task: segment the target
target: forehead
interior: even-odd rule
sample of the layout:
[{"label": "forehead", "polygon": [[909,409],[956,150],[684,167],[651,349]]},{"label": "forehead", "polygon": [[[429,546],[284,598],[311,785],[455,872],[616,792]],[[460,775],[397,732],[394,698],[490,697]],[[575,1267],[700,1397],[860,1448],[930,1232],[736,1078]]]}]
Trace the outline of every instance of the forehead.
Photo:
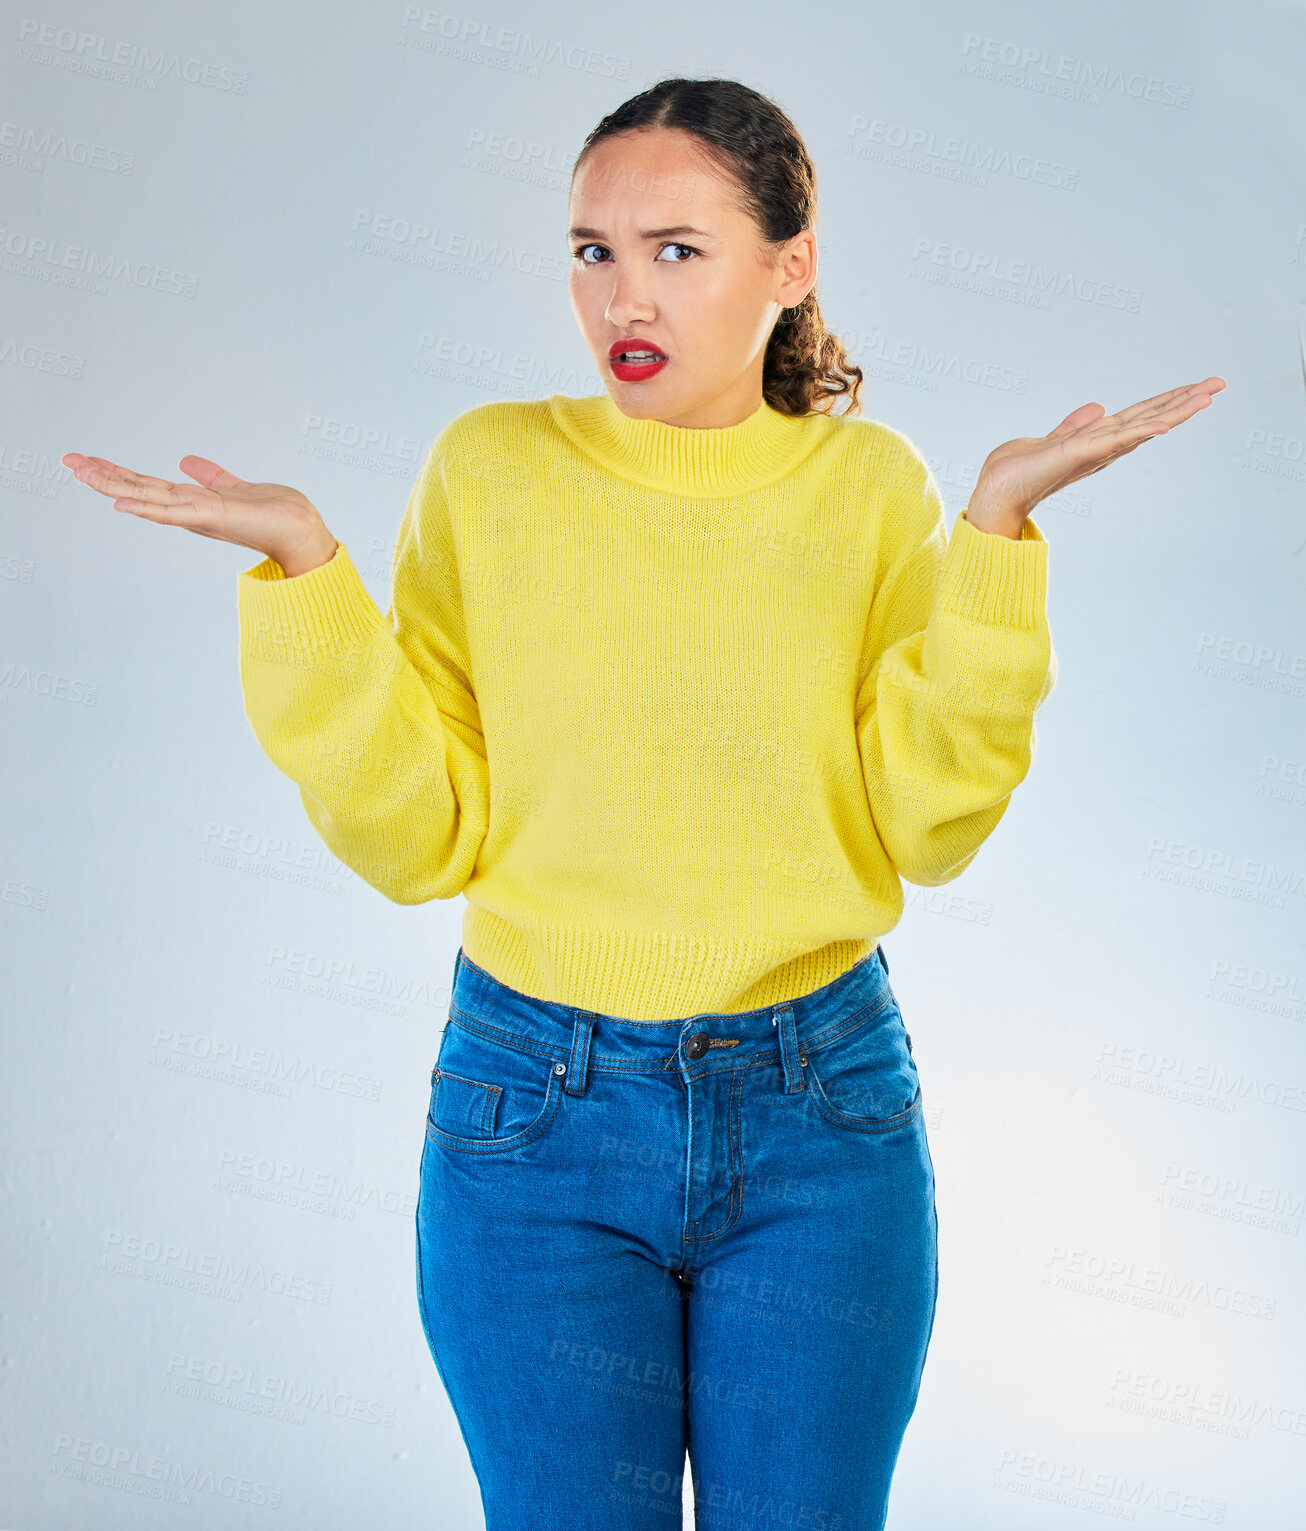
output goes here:
[{"label": "forehead", "polygon": [[693,136],[678,130],[653,129],[614,136],[595,145],[577,167],[569,195],[570,222],[595,227],[624,224],[638,229],[678,224],[725,224],[746,216],[733,181],[707,157]]}]

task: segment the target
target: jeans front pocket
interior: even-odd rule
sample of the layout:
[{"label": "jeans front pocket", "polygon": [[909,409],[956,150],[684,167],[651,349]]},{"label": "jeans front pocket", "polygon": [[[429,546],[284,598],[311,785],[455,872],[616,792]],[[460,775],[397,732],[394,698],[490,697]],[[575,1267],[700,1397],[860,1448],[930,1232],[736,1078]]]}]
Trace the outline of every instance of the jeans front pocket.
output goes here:
[{"label": "jeans front pocket", "polygon": [[803,1072],[815,1109],[827,1120],[840,1127],[867,1132],[887,1131],[910,1123],[920,1113],[922,1102],[919,1078],[901,1013],[891,993],[887,1003],[874,1006],[867,1017],[856,1021],[828,1042],[800,1050]]},{"label": "jeans front pocket", "polygon": [[443,1035],[431,1081],[432,1085],[427,1122],[427,1138],[454,1150],[476,1153],[503,1153],[538,1139],[548,1130],[560,1107],[565,1066],[546,1055],[521,1051],[461,1022],[452,1014]]}]

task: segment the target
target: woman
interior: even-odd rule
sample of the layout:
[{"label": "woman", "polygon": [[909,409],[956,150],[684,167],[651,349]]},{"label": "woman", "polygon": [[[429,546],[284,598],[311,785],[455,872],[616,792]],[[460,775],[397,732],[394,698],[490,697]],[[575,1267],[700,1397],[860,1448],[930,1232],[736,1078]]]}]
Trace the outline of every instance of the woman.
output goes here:
[{"label": "woman", "polygon": [[1033,758],[1035,715],[1057,674],[1045,613],[1047,544],[1029,514],[1037,502],[1203,409],[1225,382],[1216,376],[1109,415],[1084,404],[1045,437],[1014,440],[992,452],[949,538],[936,479],[910,440],[882,422],[853,419],[862,375],[823,325],[816,297],[815,172],[794,126],[775,104],[735,81],[667,79],[623,104],[588,136],[570,191],[571,303],[608,393],[478,405],[449,423],[432,446],[407,507],[394,556],[391,608],[383,617],[315,508],[285,485],[249,484],[200,457],[179,464],[201,488],[146,477],[73,453],[64,461],[119,509],[259,550],[265,559],[240,576],[241,663],[249,721],[332,851],[396,903],[467,895],[452,1001],[433,1076],[418,1207],[418,1279],[425,1333],[471,1454],[490,1530],[678,1525],[686,1446],[701,1528],[792,1524],[837,1531],[883,1527],[897,1451],[915,1403],[937,1302],[937,1220],[919,1077],[878,938],[901,917],[903,880],[934,886],[958,877],[994,828]]}]

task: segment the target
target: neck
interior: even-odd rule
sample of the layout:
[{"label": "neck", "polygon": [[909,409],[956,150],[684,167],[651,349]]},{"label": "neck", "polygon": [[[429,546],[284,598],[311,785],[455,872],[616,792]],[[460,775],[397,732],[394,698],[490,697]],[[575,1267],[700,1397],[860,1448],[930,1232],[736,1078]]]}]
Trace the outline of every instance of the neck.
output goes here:
[{"label": "neck", "polygon": [[556,421],[565,434],[587,454],[618,475],[653,490],[698,497],[719,497],[763,487],[784,476],[810,453],[838,423],[822,413],[796,417],[782,414],[760,398],[751,414],[729,425],[687,427],[654,418],[634,418],[624,415],[608,394],[578,398],[555,394],[548,401]]}]

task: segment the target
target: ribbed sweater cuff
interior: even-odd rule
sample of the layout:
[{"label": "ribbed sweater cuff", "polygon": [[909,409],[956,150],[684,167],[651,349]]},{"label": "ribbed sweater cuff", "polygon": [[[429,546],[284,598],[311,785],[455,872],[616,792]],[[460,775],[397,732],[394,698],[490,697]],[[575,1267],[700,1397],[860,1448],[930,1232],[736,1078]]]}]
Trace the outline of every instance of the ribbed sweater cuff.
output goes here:
[{"label": "ribbed sweater cuff", "polygon": [[312,656],[345,652],[387,624],[362,581],[343,542],[338,542],[334,555],[325,564],[289,579],[280,565],[270,557],[238,575],[238,605],[242,647],[247,653],[274,661],[291,662]]},{"label": "ribbed sweater cuff", "polygon": [[1026,518],[1020,540],[979,530],[967,520],[964,510],[953,523],[936,603],[940,607],[982,623],[1020,629],[1034,628],[1044,620],[1046,607],[1048,543],[1032,518]]}]

